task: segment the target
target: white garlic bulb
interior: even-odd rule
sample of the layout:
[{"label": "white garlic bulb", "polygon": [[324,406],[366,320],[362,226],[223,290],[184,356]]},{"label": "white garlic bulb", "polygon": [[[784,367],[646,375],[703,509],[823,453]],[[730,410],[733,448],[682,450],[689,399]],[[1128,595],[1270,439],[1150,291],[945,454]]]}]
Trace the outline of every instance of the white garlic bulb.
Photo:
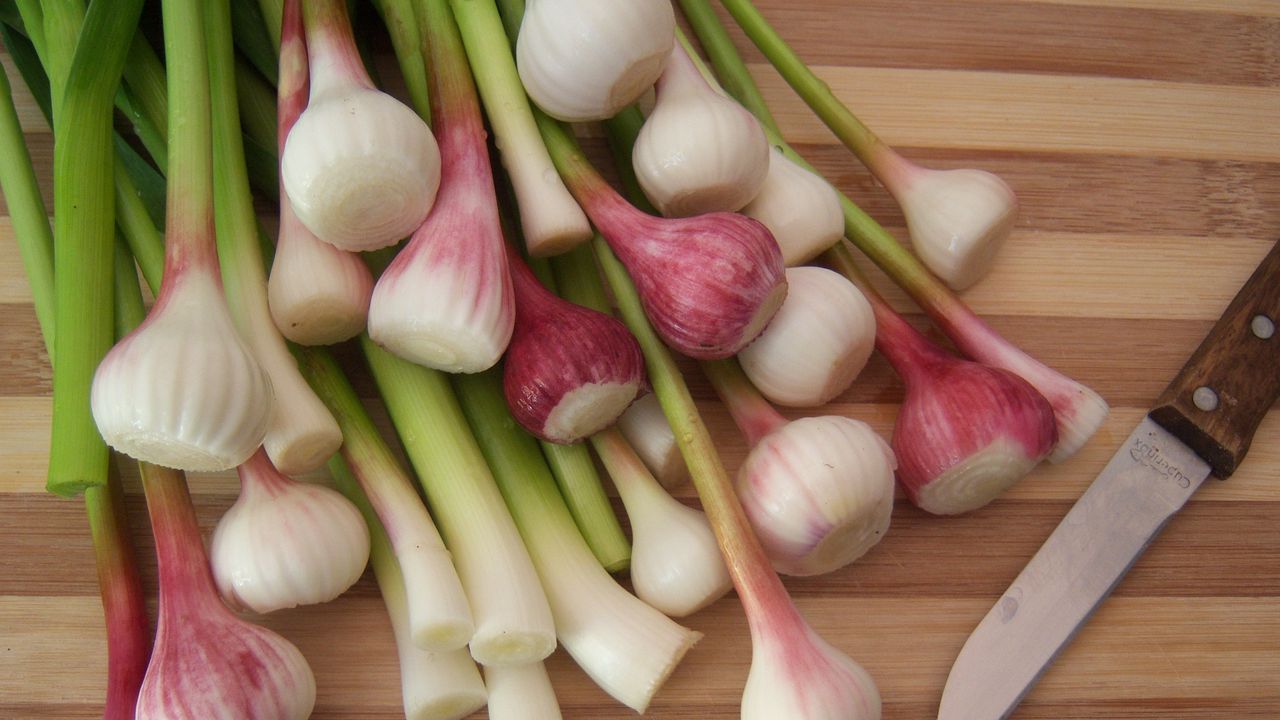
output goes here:
[{"label": "white garlic bulb", "polygon": [[764,131],[750,112],[709,85],[681,45],[676,45],[657,85],[656,103],[636,138],[632,154],[632,163],[637,178],[646,196],[664,216],[683,217],[718,211],[738,211],[754,198],[764,182],[768,171],[770,149]]},{"label": "white garlic bulb", "polygon": [[1017,218],[1018,201],[1010,187],[995,174],[975,169],[935,170],[913,166],[911,172],[905,172],[899,185],[888,185],[901,206],[906,219],[914,251],[929,268],[954,289],[961,290],[974,284],[988,272],[999,250],[1012,230]]},{"label": "white garlic bulb", "polygon": [[788,294],[780,309],[762,333],[738,355],[743,369],[757,389],[771,401],[783,406],[814,407],[830,401],[846,390],[865,366],[874,347],[876,331],[875,316],[870,304],[858,288],[841,275],[825,268],[806,266],[787,269]]},{"label": "white garlic bulb", "polygon": [[844,218],[838,194],[826,180],[794,162],[777,148],[771,148],[767,174],[757,194],[740,212],[759,221],[770,230],[782,251],[784,262],[788,267],[800,265],[811,260],[840,240],[844,233]]},{"label": "white garlic bulb", "polygon": [[347,251],[366,251],[388,246],[410,234],[427,218],[440,183],[440,160],[437,144],[428,127],[412,110],[391,96],[367,87],[345,87],[316,97],[316,92],[289,135],[281,161],[281,180],[300,220],[319,238]]},{"label": "white garlic bulb", "polygon": [[296,482],[277,471],[261,450],[238,468],[242,485],[239,498],[218,522],[211,540],[210,557],[214,578],[223,597],[233,606],[261,613],[308,604],[327,602],[337,597],[360,578],[368,561],[370,544],[368,528],[356,507],[335,490],[319,485]]},{"label": "white garlic bulb", "polygon": [[517,38],[516,55],[519,76],[529,95],[547,114],[564,121],[587,121],[607,119],[632,103],[660,77],[674,43],[675,16],[669,0],[530,0]]},{"label": "white garlic bulb", "polygon": [[227,470],[245,461],[263,441],[274,403],[270,381],[234,327],[215,275],[192,266],[173,278],[144,323],[114,346],[95,371],[91,395],[92,412],[99,431],[110,446],[134,458],[160,466],[199,472]]},{"label": "white garlic bulb", "polygon": [[829,573],[857,559],[882,539],[888,530],[893,503],[895,458],[889,446],[864,422],[841,416],[806,417],[783,424],[760,440],[741,466],[736,487],[744,509],[777,572],[800,576]]},{"label": "white garlic bulb", "polygon": [[732,584],[714,533],[705,514],[676,500],[659,485],[618,430],[611,428],[592,436],[592,442],[623,500],[632,530],[631,581],[638,597],[669,616],[686,617],[707,606],[728,592]]},{"label": "white garlic bulb", "polygon": [[880,694],[872,678],[862,666],[821,638],[800,617],[789,621],[779,621],[759,629],[753,625],[752,662],[743,692],[741,720],[880,720],[882,711]]}]

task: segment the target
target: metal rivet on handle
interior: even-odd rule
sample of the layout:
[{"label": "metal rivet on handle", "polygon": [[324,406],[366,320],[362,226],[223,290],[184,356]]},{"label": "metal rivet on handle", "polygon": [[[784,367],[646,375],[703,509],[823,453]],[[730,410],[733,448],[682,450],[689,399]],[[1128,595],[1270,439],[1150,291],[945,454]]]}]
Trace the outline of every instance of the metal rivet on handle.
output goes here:
[{"label": "metal rivet on handle", "polygon": [[1206,386],[1201,386],[1194,391],[1192,396],[1193,402],[1198,409],[1206,412],[1210,412],[1218,408],[1219,400],[1217,393],[1212,389]]},{"label": "metal rivet on handle", "polygon": [[1254,335],[1259,338],[1265,340],[1269,339],[1275,334],[1275,324],[1272,319],[1264,315],[1259,314],[1253,317],[1251,324],[1251,329]]}]

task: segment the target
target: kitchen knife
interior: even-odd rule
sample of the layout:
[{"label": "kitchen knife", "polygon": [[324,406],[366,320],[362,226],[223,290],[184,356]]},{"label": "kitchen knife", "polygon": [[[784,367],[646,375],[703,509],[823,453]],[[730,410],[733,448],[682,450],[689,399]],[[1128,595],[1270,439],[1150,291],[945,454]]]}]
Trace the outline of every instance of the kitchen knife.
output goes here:
[{"label": "kitchen knife", "polygon": [[1226,479],[1246,454],[1255,430],[1280,393],[1280,247],[1277,242],[1227,308],[1212,330],[1108,464],[966,641],[948,677],[939,711],[938,720],[994,720],[1007,717],[1173,514],[1179,510],[1210,473]]}]

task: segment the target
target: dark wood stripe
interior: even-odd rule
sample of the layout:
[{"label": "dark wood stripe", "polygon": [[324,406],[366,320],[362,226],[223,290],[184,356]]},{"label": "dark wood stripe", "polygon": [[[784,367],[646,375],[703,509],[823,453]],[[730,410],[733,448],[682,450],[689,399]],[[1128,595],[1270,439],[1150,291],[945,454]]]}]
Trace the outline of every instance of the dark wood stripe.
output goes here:
[{"label": "dark wood stripe", "polygon": [[[1275,18],[1115,7],[993,2],[957,3],[944,0],[904,3],[888,0],[792,2],[769,0],[757,5],[766,18],[790,40],[806,63],[824,65],[1064,74],[1213,84],[1272,86],[1280,82],[1280,53],[1276,52],[1280,21]],[[716,3],[736,42],[749,62],[768,62]]]},{"label": "dark wood stripe", "polygon": [[[959,518],[933,518],[903,501],[897,502],[889,537],[854,565],[820,578],[787,578],[787,586],[799,597],[882,597],[991,598],[999,595],[1053,530],[1069,508],[1070,502],[999,500],[982,510]],[[1280,597],[1280,502],[1193,501],[1169,526],[1128,575],[1116,594],[1134,597]],[[91,544],[81,503],[42,494],[0,494],[0,516],[7,519],[0,531],[0,557],[25,557],[29,562],[15,563],[0,578],[0,595],[39,596],[97,595]],[[131,493],[127,499],[142,574],[149,593],[155,593],[154,543],[150,537],[142,497]],[[206,538],[233,497],[200,496],[197,510]],[[350,592],[352,597],[376,597],[377,587],[368,573]]]}]

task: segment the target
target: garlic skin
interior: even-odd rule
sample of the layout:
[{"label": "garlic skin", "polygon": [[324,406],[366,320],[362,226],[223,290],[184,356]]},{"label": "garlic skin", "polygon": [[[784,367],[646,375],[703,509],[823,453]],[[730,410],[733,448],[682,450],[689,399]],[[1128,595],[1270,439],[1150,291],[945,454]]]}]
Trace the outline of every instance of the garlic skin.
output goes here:
[{"label": "garlic skin", "polygon": [[674,43],[675,16],[670,0],[531,0],[527,5],[516,44],[516,61],[520,78],[531,99],[550,116],[570,122],[601,120],[611,117],[635,100],[660,77]]},{"label": "garlic skin", "polygon": [[368,560],[370,544],[368,528],[356,507],[336,491],[320,485],[297,482],[274,469],[262,449],[238,469],[242,485],[239,497],[218,522],[211,539],[210,557],[214,578],[222,597],[235,608],[261,613],[333,600],[360,579]]},{"label": "garlic skin", "polygon": [[797,407],[815,407],[831,401],[847,389],[866,365],[875,344],[876,328],[874,311],[859,289],[840,274],[824,268],[807,266],[786,269],[788,295],[772,321],[758,337],[738,354],[743,370],[764,396],[775,404]]},{"label": "garlic skin", "polygon": [[752,114],[736,102],[713,89],[702,76],[681,45],[677,44],[656,87],[656,103],[636,138],[632,153],[632,163],[637,178],[646,196],[664,216],[683,217],[717,211],[738,211],[756,196],[766,179],[770,165],[770,150],[764,131]]},{"label": "garlic skin", "polygon": [[1031,471],[1042,460],[1048,456],[1058,439],[1052,406],[1032,386],[1011,372],[955,358],[907,380],[907,392],[897,418],[892,446],[899,461],[898,476],[911,501],[929,513],[944,515],[961,514],[984,506]]},{"label": "garlic skin", "polygon": [[367,87],[337,85],[318,94],[313,89],[311,101],[289,134],[281,160],[281,180],[300,221],[319,238],[341,249],[366,252],[391,245],[413,232],[427,218],[440,184],[440,157],[436,141],[429,128],[412,110],[387,94]]},{"label": "garlic skin", "polygon": [[277,328],[286,339],[302,345],[330,345],[352,338],[365,329],[369,303],[374,284],[370,270],[359,257],[320,240],[301,223],[286,196],[282,198],[280,226],[275,254],[268,282],[268,297],[270,312]]},{"label": "garlic skin", "polygon": [[199,472],[225,471],[247,460],[264,440],[274,401],[271,382],[234,327],[215,276],[194,267],[174,278],[144,322],[112,348],[95,372],[91,394],[92,413],[100,433],[111,447],[136,459],[161,466]]},{"label": "garlic skin", "polygon": [[826,180],[791,160],[777,148],[771,148],[766,176],[755,197],[741,209],[742,213],[763,223],[771,231],[782,252],[785,265],[792,267],[809,262],[842,238],[844,234],[844,217],[837,192]]},{"label": "garlic skin", "polygon": [[999,250],[1011,232],[1017,220],[1018,201],[1011,188],[995,174],[975,169],[937,170],[914,167],[900,187],[889,186],[903,210],[914,250],[926,266],[955,290],[963,290],[978,282],[990,269]]},{"label": "garlic skin", "polygon": [[741,504],[777,572],[803,577],[831,572],[856,560],[882,539],[888,530],[893,503],[895,458],[892,449],[864,422],[840,416],[805,417],[783,424],[760,440],[740,468],[736,487]]},{"label": "garlic skin", "polygon": [[662,486],[669,490],[680,485],[690,478],[687,466],[677,444],[674,433],[664,414],[655,394],[649,393],[635,401],[618,419],[617,426],[629,444]]},{"label": "garlic skin", "polygon": [[752,626],[753,649],[751,665],[743,693],[741,719],[747,720],[880,720],[882,712],[882,701],[874,681],[864,668],[821,638],[800,618],[798,622],[782,623],[786,629]]}]

